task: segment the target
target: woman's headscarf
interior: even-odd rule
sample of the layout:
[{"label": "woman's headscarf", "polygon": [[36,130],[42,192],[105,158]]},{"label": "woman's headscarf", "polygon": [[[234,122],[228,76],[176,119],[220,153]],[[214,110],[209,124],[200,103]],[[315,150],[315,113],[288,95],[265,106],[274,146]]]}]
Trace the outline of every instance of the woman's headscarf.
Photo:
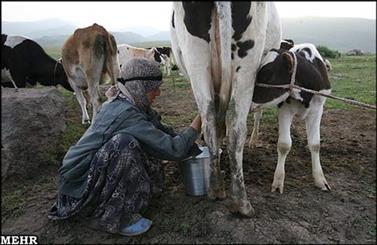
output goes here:
[{"label": "woman's headscarf", "polygon": [[134,102],[136,106],[145,111],[147,111],[149,107],[148,100],[146,94],[154,89],[159,87],[162,83],[162,74],[159,67],[159,63],[143,58],[134,58],[127,62],[121,69],[121,76],[118,80],[118,89],[110,91],[111,87],[106,94],[107,98],[117,96],[120,92]]}]

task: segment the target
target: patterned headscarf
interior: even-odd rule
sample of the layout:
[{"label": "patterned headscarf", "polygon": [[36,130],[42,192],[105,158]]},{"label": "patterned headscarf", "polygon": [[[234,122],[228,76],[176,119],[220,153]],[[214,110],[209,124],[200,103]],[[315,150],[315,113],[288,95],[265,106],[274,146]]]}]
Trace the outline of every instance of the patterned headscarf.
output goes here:
[{"label": "patterned headscarf", "polygon": [[121,72],[121,78],[118,78],[118,86],[121,92],[128,97],[135,102],[136,106],[145,111],[147,111],[149,107],[148,100],[146,94],[154,89],[159,87],[162,83],[162,74],[159,67],[159,63],[143,58],[135,58],[130,60],[122,67]]}]

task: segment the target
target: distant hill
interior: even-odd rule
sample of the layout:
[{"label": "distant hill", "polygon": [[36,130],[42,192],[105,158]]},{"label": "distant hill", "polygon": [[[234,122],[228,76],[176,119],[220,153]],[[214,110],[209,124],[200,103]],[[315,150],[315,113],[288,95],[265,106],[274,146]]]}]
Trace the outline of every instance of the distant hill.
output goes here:
[{"label": "distant hill", "polygon": [[306,17],[304,18],[288,18],[282,19],[283,38],[288,38],[293,39],[296,43],[309,42],[313,43],[316,45],[324,45],[332,49],[335,49],[341,52],[345,52],[354,49],[360,49],[364,51],[375,53],[376,51],[376,20],[372,20],[359,18],[335,18],[313,17]]},{"label": "distant hill", "polygon": [[147,39],[143,36],[139,34],[132,32],[112,32],[116,40],[117,44],[131,44],[141,42],[147,41],[145,40]]},{"label": "distant hill", "polygon": [[45,19],[47,20],[24,22],[14,22],[2,21],[1,28],[2,32],[11,35],[23,35],[33,39],[40,38],[44,36],[63,35],[67,35],[72,33],[77,27],[73,24],[69,22],[57,19]]},{"label": "distant hill", "polygon": [[161,41],[170,40],[170,31],[161,31],[163,32],[159,32],[153,35],[148,36],[147,39],[150,41]]},{"label": "distant hill", "polygon": [[[323,45],[344,53],[352,49],[359,49],[365,52],[369,52],[376,53],[376,21],[367,19],[357,18],[335,18],[313,17],[306,17],[304,18],[282,18],[283,38],[293,39],[297,43],[310,42],[316,45]],[[2,21],[2,33],[10,34],[25,35],[37,41],[44,47],[57,47],[61,46],[69,35],[73,33],[77,26],[67,21],[52,19],[29,22],[12,22]],[[136,26],[125,29],[110,30],[115,36],[117,43],[125,43],[136,46],[144,45],[146,43],[170,43],[170,31],[159,31],[151,27],[138,27]]]}]

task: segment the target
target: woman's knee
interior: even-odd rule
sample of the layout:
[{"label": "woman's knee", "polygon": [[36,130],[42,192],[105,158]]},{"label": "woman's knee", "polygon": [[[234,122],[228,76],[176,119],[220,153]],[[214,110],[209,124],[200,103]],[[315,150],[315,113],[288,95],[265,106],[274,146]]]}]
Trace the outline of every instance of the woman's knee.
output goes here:
[{"label": "woman's knee", "polygon": [[129,134],[125,133],[121,133],[116,135],[112,138],[117,142],[118,148],[119,150],[128,149],[132,150],[133,149],[137,148],[140,146],[138,141],[136,138]]}]

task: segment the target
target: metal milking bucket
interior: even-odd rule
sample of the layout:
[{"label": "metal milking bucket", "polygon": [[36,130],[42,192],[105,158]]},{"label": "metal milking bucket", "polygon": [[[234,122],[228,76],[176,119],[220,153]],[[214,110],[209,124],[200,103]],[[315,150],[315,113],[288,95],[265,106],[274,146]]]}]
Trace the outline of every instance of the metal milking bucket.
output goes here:
[{"label": "metal milking bucket", "polygon": [[[180,162],[180,167],[183,177],[183,181],[185,189],[186,194],[193,196],[200,196],[207,195],[209,185],[210,165],[211,160],[209,151],[208,147],[199,147],[202,153],[194,157],[191,157]],[[221,149],[220,152],[221,155]]]}]

